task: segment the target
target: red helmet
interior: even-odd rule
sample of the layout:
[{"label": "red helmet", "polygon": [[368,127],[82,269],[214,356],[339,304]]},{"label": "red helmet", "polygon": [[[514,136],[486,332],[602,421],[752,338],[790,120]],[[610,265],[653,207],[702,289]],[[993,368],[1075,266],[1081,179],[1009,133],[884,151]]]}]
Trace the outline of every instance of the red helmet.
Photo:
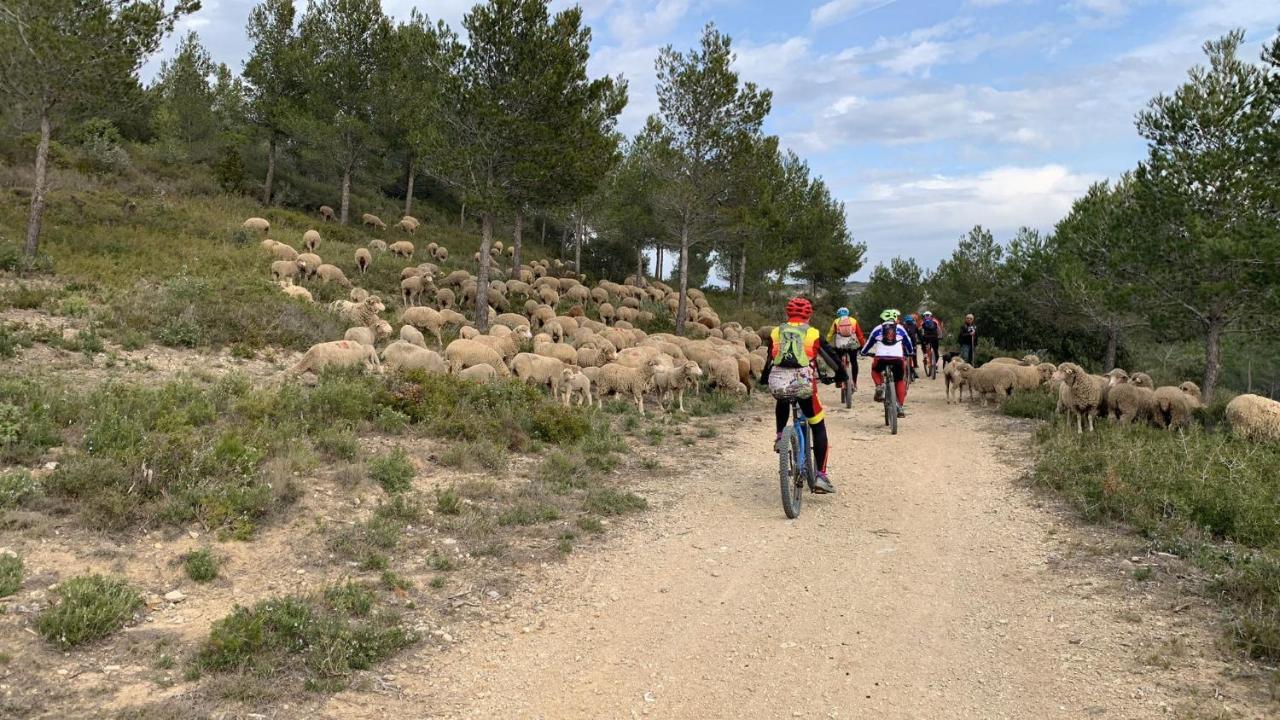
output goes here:
[{"label": "red helmet", "polygon": [[785,311],[788,319],[796,319],[802,321],[806,321],[813,315],[813,305],[809,300],[803,297],[796,297],[789,301],[786,306]]}]

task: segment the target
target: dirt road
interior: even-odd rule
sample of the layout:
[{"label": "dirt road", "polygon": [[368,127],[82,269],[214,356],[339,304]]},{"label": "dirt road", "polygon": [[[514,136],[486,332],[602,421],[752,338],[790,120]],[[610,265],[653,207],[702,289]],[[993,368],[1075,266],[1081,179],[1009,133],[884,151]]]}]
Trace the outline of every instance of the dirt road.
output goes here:
[{"label": "dirt road", "polygon": [[[756,403],[710,448],[679,449],[703,460],[681,477],[666,477],[648,522],[598,551],[543,570],[541,590],[511,604],[491,623],[460,628],[457,645],[425,649],[388,679],[389,692],[342,694],[330,700],[323,710],[330,717],[628,718],[643,715],[668,718],[1162,718],[1185,697],[1184,679],[1210,674],[1212,650],[1174,661],[1174,669],[1139,660],[1140,647],[1178,623],[1151,615],[1150,603],[1122,595],[1127,576],[1094,579],[1054,566],[1072,531],[1056,513],[1039,507],[1019,481],[1027,434],[1002,430],[1008,421],[980,411],[945,406],[939,383],[915,385],[900,436],[889,437],[868,392],[859,393],[854,411],[828,410],[836,496],[808,496],[800,519],[784,520],[779,501],[768,404]],[[1198,630],[1176,630],[1193,647],[1212,644]]]}]

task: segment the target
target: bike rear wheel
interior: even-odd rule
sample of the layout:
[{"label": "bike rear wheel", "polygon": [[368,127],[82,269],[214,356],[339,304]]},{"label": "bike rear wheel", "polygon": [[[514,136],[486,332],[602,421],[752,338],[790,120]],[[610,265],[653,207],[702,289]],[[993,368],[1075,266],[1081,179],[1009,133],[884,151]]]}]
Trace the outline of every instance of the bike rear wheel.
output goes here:
[{"label": "bike rear wheel", "polygon": [[797,433],[794,429],[788,429],[783,440],[784,444],[779,453],[779,478],[782,504],[786,518],[795,519],[800,515],[804,482],[803,459],[800,452],[800,445]]},{"label": "bike rear wheel", "polygon": [[896,388],[896,382],[892,368],[887,368],[884,374],[885,390],[884,395],[885,423],[890,429],[891,435],[896,435],[898,427]]},{"label": "bike rear wheel", "polygon": [[846,356],[844,357],[844,365],[846,372],[846,379],[843,385],[842,392],[842,398],[844,405],[847,409],[851,407],[853,395],[851,365],[853,361]]}]

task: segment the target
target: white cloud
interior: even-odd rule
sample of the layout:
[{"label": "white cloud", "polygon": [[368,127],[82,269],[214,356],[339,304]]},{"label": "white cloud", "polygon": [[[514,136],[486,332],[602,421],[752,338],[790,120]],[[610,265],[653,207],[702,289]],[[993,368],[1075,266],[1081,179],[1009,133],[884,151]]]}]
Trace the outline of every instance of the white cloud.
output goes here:
[{"label": "white cloud", "polygon": [[867,13],[897,2],[897,0],[831,0],[811,11],[810,17],[811,23],[818,27],[830,25],[854,17]]}]

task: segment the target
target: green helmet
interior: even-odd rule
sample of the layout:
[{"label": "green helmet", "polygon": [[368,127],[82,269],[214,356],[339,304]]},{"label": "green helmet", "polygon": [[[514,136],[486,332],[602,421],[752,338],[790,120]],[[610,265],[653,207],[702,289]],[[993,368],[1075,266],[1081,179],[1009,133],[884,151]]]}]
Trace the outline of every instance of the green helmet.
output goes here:
[{"label": "green helmet", "polygon": [[880,315],[880,319],[885,322],[889,322],[897,320],[900,316],[899,310],[891,309],[885,309]]}]

